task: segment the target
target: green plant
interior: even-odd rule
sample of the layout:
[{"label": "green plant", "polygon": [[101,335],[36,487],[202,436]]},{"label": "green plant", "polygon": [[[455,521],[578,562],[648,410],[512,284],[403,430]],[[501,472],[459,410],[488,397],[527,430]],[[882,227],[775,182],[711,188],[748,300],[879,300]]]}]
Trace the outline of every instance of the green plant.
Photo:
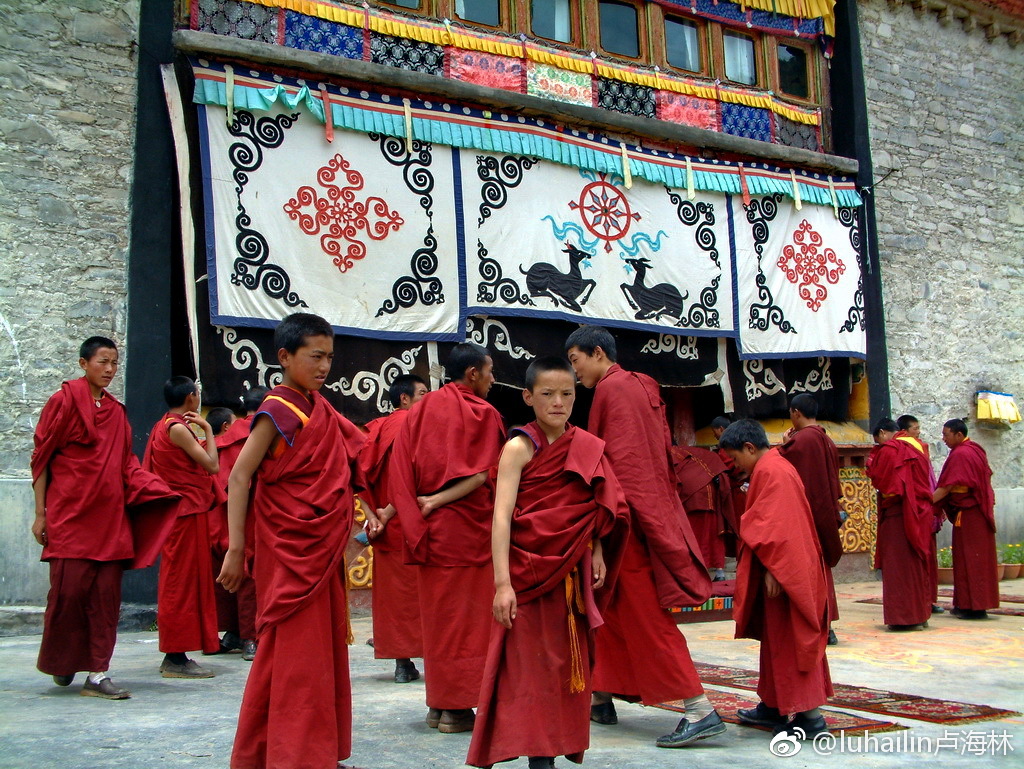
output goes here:
[{"label": "green plant", "polygon": [[999,552],[999,557],[1000,563],[1011,564],[1020,564],[1024,563],[1024,544],[1019,543],[1000,545]]},{"label": "green plant", "polygon": [[937,553],[938,568],[952,568],[952,551],[951,547],[945,547],[939,549]]}]

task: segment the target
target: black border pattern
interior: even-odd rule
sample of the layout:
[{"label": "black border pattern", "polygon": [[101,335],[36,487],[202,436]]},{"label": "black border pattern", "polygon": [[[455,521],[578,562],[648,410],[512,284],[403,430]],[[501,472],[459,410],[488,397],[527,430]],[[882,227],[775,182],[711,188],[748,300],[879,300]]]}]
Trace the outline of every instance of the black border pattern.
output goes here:
[{"label": "black border pattern", "polygon": [[516,187],[522,182],[525,172],[539,163],[539,159],[522,156],[507,155],[499,159],[492,156],[477,155],[477,176],[483,183],[481,187],[481,202],[479,210],[478,226],[483,225],[486,219],[490,217],[494,210],[504,207],[508,201],[508,189]]},{"label": "black border pattern", "polygon": [[716,222],[714,208],[714,204],[703,201],[696,202],[685,199],[680,195],[666,188],[671,203],[676,206],[676,214],[681,223],[688,226],[697,226],[694,235],[696,246],[707,253],[710,259],[720,271],[711,282],[699,291],[699,302],[692,303],[687,314],[676,323],[677,327],[693,327],[720,328],[720,312],[716,307],[718,299],[717,293],[721,282],[721,270],[720,255],[716,245],[716,236],[713,228]]},{"label": "black border pattern", "polygon": [[841,224],[847,228],[850,242],[857,256],[857,262],[859,271],[857,287],[854,297],[854,304],[849,308],[847,319],[839,329],[839,333],[850,333],[857,330],[864,331],[866,327],[865,322],[864,269],[860,245],[861,245],[859,223],[856,209],[850,208],[840,208],[838,218]]},{"label": "black border pattern", "polygon": [[795,327],[785,318],[783,310],[776,304],[767,283],[767,279],[761,267],[764,245],[768,240],[770,232],[769,223],[777,217],[779,203],[784,197],[780,192],[757,199],[752,200],[750,204],[744,206],[747,220],[750,225],[757,257],[757,272],[756,281],[758,296],[762,303],[751,303],[749,314],[749,328],[761,331],[767,331],[771,325],[776,325],[781,333],[797,333]]},{"label": "black border pattern", "polygon": [[479,238],[477,242],[478,268],[481,280],[477,285],[477,302],[495,303],[499,298],[508,304],[520,304],[530,306],[536,306],[531,297],[523,292],[520,286],[514,279],[503,276],[501,265],[497,260],[489,258],[488,251]]}]

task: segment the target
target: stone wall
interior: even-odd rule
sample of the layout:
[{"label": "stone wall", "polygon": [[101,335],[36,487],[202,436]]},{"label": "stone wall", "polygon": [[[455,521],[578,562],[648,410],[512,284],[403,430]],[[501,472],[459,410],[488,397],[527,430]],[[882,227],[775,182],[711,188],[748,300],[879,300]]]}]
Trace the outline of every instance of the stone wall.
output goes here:
[{"label": "stone wall", "polygon": [[[77,371],[77,347],[91,334],[109,335],[123,344],[125,332],[129,196],[135,111],[138,0],[42,0],[38,2],[6,4],[0,15],[0,89],[7,95],[0,103],[0,262],[0,462],[0,478],[27,478],[34,425],[45,399]],[[124,365],[113,389],[120,392]]]},{"label": "stone wall", "polygon": [[[892,168],[893,172],[875,190],[882,271],[893,417],[909,411],[922,419],[923,437],[933,443],[937,467],[948,453],[939,438],[943,421],[973,414],[975,391],[985,389],[1015,393],[1019,407],[1024,405],[1024,135],[1024,46],[1011,47],[1004,36],[988,41],[983,30],[967,31],[961,23],[941,24],[933,14],[876,0],[858,3],[876,183]],[[980,429],[972,419],[968,431],[988,450],[996,488],[1024,487],[1024,422],[1003,433]]]}]

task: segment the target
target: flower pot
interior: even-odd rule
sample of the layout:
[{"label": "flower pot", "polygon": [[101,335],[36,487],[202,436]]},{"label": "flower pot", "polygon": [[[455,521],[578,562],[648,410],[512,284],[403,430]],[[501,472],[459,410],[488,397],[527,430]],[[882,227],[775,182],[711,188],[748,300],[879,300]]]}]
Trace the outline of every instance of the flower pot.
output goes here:
[{"label": "flower pot", "polygon": [[938,584],[948,585],[953,584],[953,567],[938,567]]},{"label": "flower pot", "polygon": [[1024,569],[1024,564],[1008,563],[1006,564],[1002,564],[1003,568],[1003,579],[1015,579],[1021,576],[1022,567]]},{"label": "flower pot", "polygon": [[1004,579],[1004,564],[997,564],[996,569],[996,575],[998,581]]}]

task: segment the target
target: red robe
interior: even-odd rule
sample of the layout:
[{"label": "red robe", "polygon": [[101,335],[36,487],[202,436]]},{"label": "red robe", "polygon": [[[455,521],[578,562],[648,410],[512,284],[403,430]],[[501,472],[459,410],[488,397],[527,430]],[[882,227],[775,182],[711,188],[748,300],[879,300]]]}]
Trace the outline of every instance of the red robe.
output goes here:
[{"label": "red robe", "polygon": [[932,593],[931,566],[934,562],[933,510],[930,465],[921,444],[901,431],[887,442],[873,449],[867,473],[879,494],[879,518],[876,549],[876,568],[882,569],[884,622],[889,625],[917,625],[927,621],[931,615]]},{"label": "red robe", "polygon": [[476,707],[487,650],[493,592],[493,575],[490,559],[490,534],[493,511],[493,475],[472,493],[423,517],[416,501],[417,495],[432,494],[462,479],[495,468],[503,443],[504,431],[500,415],[490,404],[459,383],[450,383],[439,390],[429,393],[413,406],[394,445],[390,479],[391,501],[397,510],[406,541],[409,561],[419,565],[419,589],[427,704],[431,708],[454,710]]},{"label": "red robe", "polygon": [[697,696],[703,691],[684,638],[666,609],[703,604],[711,594],[711,581],[678,495],[671,460],[671,439],[657,383],[646,375],[625,371],[615,364],[597,384],[589,419],[589,431],[606,441],[606,455],[623,490],[631,515],[632,536],[625,547],[618,583],[604,616],[606,624],[597,631],[594,688],[651,704]]},{"label": "red robe", "polygon": [[673,466],[678,486],[679,496],[699,543],[704,562],[711,569],[723,569],[725,562],[725,541],[726,521],[735,519],[732,509],[732,497],[727,468],[716,452],[696,447],[672,446]]},{"label": "red robe", "polygon": [[210,517],[220,514],[217,508],[226,502],[226,494],[215,478],[170,440],[169,431],[174,424],[188,425],[180,415],[168,412],[152,428],[143,461],[144,468],[158,475],[182,497],[174,527],[163,547],[158,584],[158,612],[159,650],[166,653],[178,653],[200,649],[208,654],[217,651],[219,646],[210,536]]},{"label": "red robe", "polygon": [[478,713],[467,758],[468,765],[484,767],[521,756],[564,756],[580,764],[590,735],[590,632],[602,622],[591,588],[590,544],[594,537],[608,537],[609,577],[601,594],[607,595],[616,575],[616,559],[623,537],[628,535],[628,509],[605,457],[603,441],[572,426],[551,445],[535,421],[521,429],[535,445],[535,454],[523,469],[511,524],[509,562],[511,582],[517,597],[517,615],[510,630],[493,621]]},{"label": "red robe", "polygon": [[344,552],[354,516],[354,492],[360,485],[355,458],[363,440],[362,433],[316,392],[311,400],[290,387],[278,386],[269,393],[254,419],[271,418],[282,436],[277,450],[260,463],[255,501],[255,578],[258,595],[257,631],[261,643],[245,687],[231,761],[231,769],[333,769],[351,751],[351,694],[348,664],[348,622]]},{"label": "red robe", "polygon": [[40,560],[50,562],[51,580],[38,666],[41,671],[53,675],[68,675],[81,671],[106,671],[114,648],[120,602],[121,578],[124,568],[144,568],[152,565],[175,520],[178,497],[159,477],[143,471],[132,449],[131,429],[124,406],[105,390],[97,408],[86,378],[69,381],[45,403],[35,434],[35,449],[30,462],[34,483],[46,469],[48,477],[45,495],[46,540]]},{"label": "red robe", "polygon": [[999,607],[999,594],[995,540],[994,491],[991,482],[992,473],[985,450],[975,441],[967,439],[950,451],[937,482],[937,487],[950,487],[950,493],[939,503],[953,525],[954,608],[970,610],[984,610]]},{"label": "red robe", "polygon": [[[396,514],[390,519],[381,533],[371,542],[374,556],[373,562],[372,616],[375,659],[396,659],[422,657],[422,631],[417,583],[418,571],[415,565],[406,563],[404,536],[399,518]],[[375,509],[386,507],[390,501],[389,470],[394,443],[405,422],[409,411],[398,409],[386,416],[369,422],[366,426],[368,435],[359,456],[359,464],[367,485],[365,497]]]},{"label": "red robe", "polygon": [[[787,714],[809,710],[822,705],[832,693],[826,654],[828,623],[826,568],[807,499],[801,491],[802,483],[793,466],[783,458],[779,449],[771,449],[757,462],[751,477],[741,531],[733,614],[736,624],[735,637],[761,640],[758,693],[764,703]],[[782,594],[774,598],[767,598],[764,582],[766,569],[781,584]]]},{"label": "red robe", "polygon": [[727,519],[727,528],[725,536],[725,552],[727,556],[733,557],[737,556],[737,533],[739,529],[741,517],[745,509],[746,495],[743,485],[747,480],[744,473],[737,468],[732,458],[722,449],[716,447],[715,451],[725,466],[730,484],[731,496],[732,519]]},{"label": "red robe", "polygon": [[839,482],[839,451],[820,425],[811,425],[795,432],[791,439],[779,447],[780,454],[793,464],[802,480],[809,505],[813,515],[820,546],[828,569],[826,575],[828,586],[830,621],[838,620],[839,614],[831,568],[838,563],[843,553],[843,547],[839,532],[842,522],[839,513],[839,500],[842,494]]}]

